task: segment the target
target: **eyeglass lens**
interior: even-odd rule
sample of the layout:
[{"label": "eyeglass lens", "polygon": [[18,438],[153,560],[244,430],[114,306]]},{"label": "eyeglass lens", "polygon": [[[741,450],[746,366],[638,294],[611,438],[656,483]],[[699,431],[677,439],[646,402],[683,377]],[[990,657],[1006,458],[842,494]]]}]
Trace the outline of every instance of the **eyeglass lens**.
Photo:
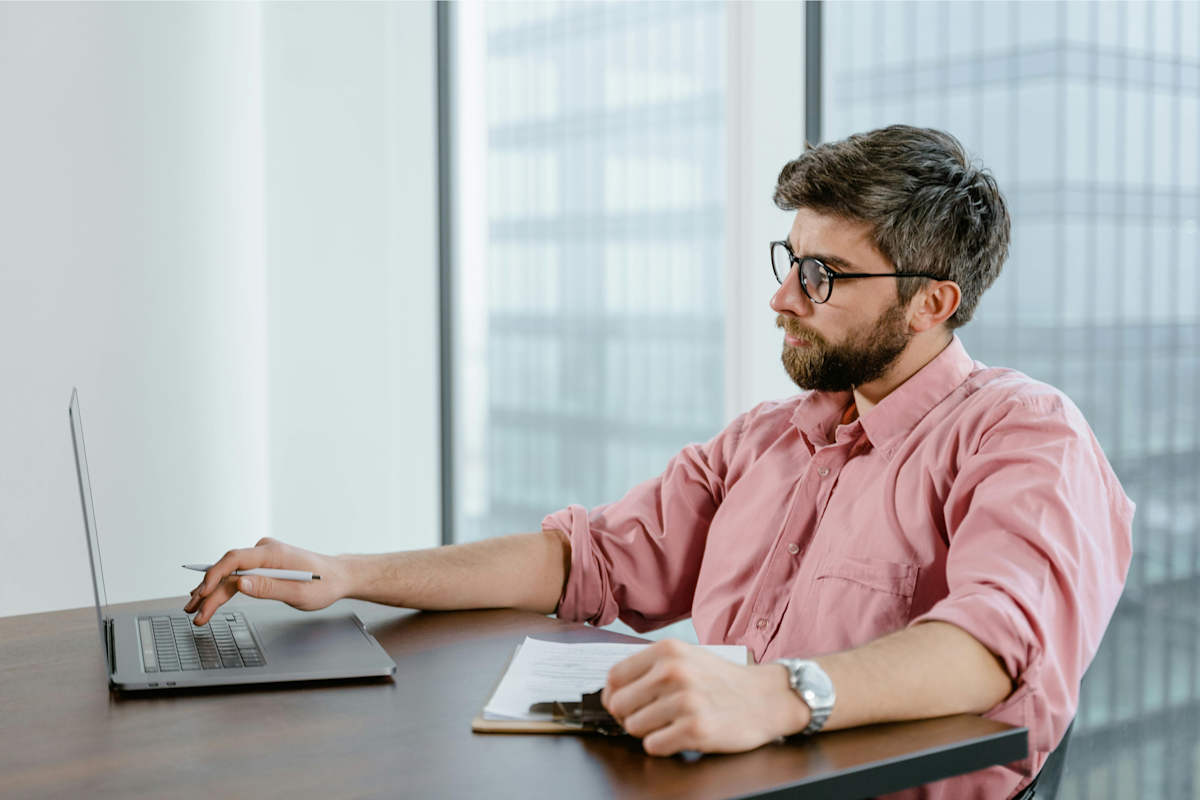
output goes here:
[{"label": "eyeglass lens", "polygon": [[812,300],[818,303],[822,303],[828,300],[831,290],[832,284],[825,271],[815,259],[807,258],[801,260],[800,267],[805,280],[803,285]]},{"label": "eyeglass lens", "polygon": [[786,247],[781,243],[774,243],[771,250],[773,271],[778,282],[782,284],[784,280],[790,271],[791,267],[790,253]]},{"label": "eyeglass lens", "polygon": [[[822,303],[828,300],[832,286],[825,272],[815,259],[805,258],[800,261],[800,266],[802,279],[802,287],[813,302]],[[772,245],[772,265],[777,281],[782,284],[790,272],[792,264],[790,252],[782,243]]]}]

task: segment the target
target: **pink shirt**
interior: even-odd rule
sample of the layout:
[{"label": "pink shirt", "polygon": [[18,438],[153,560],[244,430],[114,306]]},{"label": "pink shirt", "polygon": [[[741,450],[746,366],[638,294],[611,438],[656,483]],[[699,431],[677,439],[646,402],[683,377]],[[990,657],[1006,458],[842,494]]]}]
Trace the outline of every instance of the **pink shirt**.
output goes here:
[{"label": "pink shirt", "polygon": [[701,643],[745,644],[759,663],[782,657],[805,657],[845,650],[922,621],[940,620],[960,626],[999,657],[1016,683],[1015,692],[986,716],[1029,728],[1031,759],[922,787],[905,796],[1004,798],[1028,784],[1075,715],[1081,678],[1097,649],[1122,589],[1130,561],[1132,506],[1080,412],[1063,393],[1016,372],[972,362],[957,336],[943,352],[863,417],[841,425],[853,398],[850,393],[811,392],[754,407],[705,444],[690,445],[671,460],[662,475],[636,486],[621,500],[590,511],[576,505],[546,517],[542,527],[570,533],[572,570],[557,612],[561,618],[605,625],[618,618],[642,632],[691,616]]}]

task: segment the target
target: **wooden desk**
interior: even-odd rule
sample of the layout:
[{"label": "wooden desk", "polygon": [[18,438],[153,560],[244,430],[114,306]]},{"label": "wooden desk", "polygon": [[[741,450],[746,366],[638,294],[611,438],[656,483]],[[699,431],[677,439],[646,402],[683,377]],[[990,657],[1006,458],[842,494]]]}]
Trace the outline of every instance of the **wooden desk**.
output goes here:
[{"label": "wooden desk", "polygon": [[[1025,757],[1026,731],[977,717],[964,716],[822,734],[810,740],[789,740],[740,755],[658,758],[646,756],[635,739],[569,735],[485,735],[472,733],[469,725],[513,649],[527,634],[556,641],[629,641],[627,637],[526,612],[510,611],[419,613],[342,600],[358,613],[399,666],[395,679],[243,689],[207,689],[128,698],[107,689],[94,608],[0,619],[0,797],[175,798],[199,797],[310,798],[405,797],[470,798],[594,798],[865,797]],[[182,608],[181,599],[123,605],[123,609]],[[255,601],[239,597],[238,605],[250,607]]]}]

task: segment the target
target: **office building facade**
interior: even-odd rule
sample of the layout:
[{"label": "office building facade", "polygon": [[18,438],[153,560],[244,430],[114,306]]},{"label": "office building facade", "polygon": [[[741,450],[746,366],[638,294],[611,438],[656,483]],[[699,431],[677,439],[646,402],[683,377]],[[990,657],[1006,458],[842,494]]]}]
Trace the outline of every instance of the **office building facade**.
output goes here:
[{"label": "office building facade", "polygon": [[457,445],[457,542],[539,528],[543,515],[571,503],[593,506],[620,498],[632,485],[660,473],[667,460],[689,442],[707,440],[723,425],[724,125],[724,5],[717,3],[632,3],[491,3],[459,8],[459,109],[460,177],[459,250],[455,268],[459,285]]},{"label": "office building facade", "polygon": [[1196,248],[1200,199],[1200,3],[966,3],[823,3],[823,136],[831,139],[897,122],[950,130],[996,175],[1013,214],[1013,247],[1002,277],[983,299],[975,320],[958,332],[974,359],[1015,368],[1063,389],[1086,416],[1137,510],[1134,522],[1134,555],[1126,590],[1084,684],[1060,798],[1190,798],[1199,796],[1200,700],[1200,417],[1200,251]]}]

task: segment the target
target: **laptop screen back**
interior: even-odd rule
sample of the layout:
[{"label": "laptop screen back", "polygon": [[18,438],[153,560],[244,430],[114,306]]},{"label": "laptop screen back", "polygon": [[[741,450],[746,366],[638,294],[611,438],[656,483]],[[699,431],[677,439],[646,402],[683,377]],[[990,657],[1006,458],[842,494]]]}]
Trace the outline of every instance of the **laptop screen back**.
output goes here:
[{"label": "laptop screen back", "polygon": [[106,668],[112,673],[112,655],[109,649],[109,639],[107,632],[109,614],[104,582],[100,552],[92,499],[77,392],[73,390],[69,411],[82,507],[93,577],[93,583],[100,634],[106,658]]}]

